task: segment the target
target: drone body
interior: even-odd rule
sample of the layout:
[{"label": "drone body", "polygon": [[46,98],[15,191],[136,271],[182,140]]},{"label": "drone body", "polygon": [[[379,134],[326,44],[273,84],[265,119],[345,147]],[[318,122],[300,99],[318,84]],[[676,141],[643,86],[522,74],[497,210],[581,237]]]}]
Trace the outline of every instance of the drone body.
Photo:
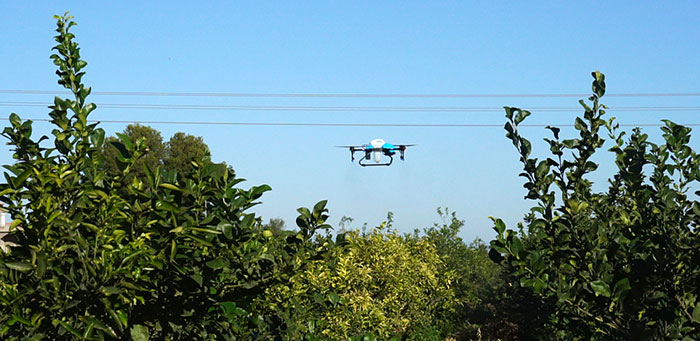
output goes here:
[{"label": "drone body", "polygon": [[[355,152],[362,152],[365,154],[359,160],[359,164],[364,167],[369,166],[388,166],[392,164],[393,158],[397,151],[400,153],[400,159],[403,161],[405,157],[405,151],[407,147],[412,146],[412,144],[404,145],[395,145],[388,143],[382,139],[374,139],[368,144],[357,146],[338,146],[336,147],[347,148],[351,151],[351,161],[355,161]],[[390,157],[388,162],[381,163],[383,155]],[[366,162],[371,159],[374,159],[374,164]]]}]

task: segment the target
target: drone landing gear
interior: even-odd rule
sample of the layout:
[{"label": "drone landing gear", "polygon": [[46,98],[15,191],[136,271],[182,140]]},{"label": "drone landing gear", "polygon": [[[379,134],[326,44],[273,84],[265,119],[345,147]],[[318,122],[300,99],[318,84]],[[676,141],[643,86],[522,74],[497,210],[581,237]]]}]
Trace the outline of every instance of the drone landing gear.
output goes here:
[{"label": "drone landing gear", "polygon": [[363,160],[365,160],[365,158],[361,158],[359,159],[359,163],[362,167],[373,166],[389,166],[392,164],[393,160],[393,156],[389,155],[388,155],[390,159],[389,162],[385,163],[363,163]]}]

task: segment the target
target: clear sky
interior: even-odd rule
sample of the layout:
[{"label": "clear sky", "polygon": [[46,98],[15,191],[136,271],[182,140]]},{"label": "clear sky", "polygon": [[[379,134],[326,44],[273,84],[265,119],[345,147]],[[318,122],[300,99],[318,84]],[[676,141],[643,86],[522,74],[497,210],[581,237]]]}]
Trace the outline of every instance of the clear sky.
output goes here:
[{"label": "clear sky", "polygon": [[[597,69],[607,74],[608,93],[700,93],[700,1],[604,1],[596,2],[484,1],[480,2],[350,1],[302,2],[280,1],[223,2],[137,1],[94,2],[76,1],[4,1],[0,3],[0,90],[60,90],[50,59],[55,23],[52,16],[69,10],[79,25],[73,29],[88,65],[84,81],[96,91],[221,92],[236,93],[497,94],[589,94],[592,72]],[[281,217],[293,227],[297,209],[327,198],[333,226],[345,215],[355,219],[353,227],[378,225],[390,210],[395,216],[395,227],[406,232],[438,222],[436,207],[448,207],[467,223],[461,235],[466,239],[494,237],[488,216],[502,217],[513,228],[532,203],[524,201],[516,152],[499,127],[299,127],[151,124],[167,138],[179,130],[202,137],[211,149],[214,160],[230,163],[248,186],[266,183],[273,187],[255,210],[265,218]],[[104,120],[343,123],[455,124],[504,124],[504,112],[256,111],[99,108],[99,104],[172,104],[246,106],[304,106],[501,107],[505,105],[529,108],[577,106],[577,98],[278,98],[91,96],[98,108],[90,118]],[[677,97],[608,97],[603,102],[613,107],[665,107],[659,110],[609,112],[623,124],[650,124],[668,118],[680,123],[700,124],[700,111],[669,111],[668,107],[700,107],[699,96]],[[377,137],[395,144],[415,143],[420,145],[408,150],[405,162],[396,161],[391,167],[362,168],[350,162],[349,153],[333,145],[363,144]],[[0,109],[5,117],[14,111],[24,118],[48,118],[46,107],[10,106],[7,102],[50,102],[54,95],[0,94]],[[569,125],[580,110],[552,112],[534,110],[527,123]],[[544,128],[522,128],[534,143],[536,156],[545,156]],[[592,178],[602,190],[613,165],[604,155],[601,172]],[[102,123],[108,134],[123,130],[127,124]],[[8,146],[0,147],[0,164],[12,162]],[[48,123],[36,122],[37,137],[50,132]],[[659,138],[657,127],[644,127],[655,140]],[[573,136],[572,127],[562,131],[563,136]],[[691,144],[700,148],[696,137]]]}]

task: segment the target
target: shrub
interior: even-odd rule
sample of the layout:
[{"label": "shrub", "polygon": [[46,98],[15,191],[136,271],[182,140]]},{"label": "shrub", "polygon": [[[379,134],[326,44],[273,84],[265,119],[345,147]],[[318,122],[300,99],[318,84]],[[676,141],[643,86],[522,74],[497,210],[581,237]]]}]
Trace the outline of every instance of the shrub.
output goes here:
[{"label": "shrub", "polygon": [[[700,178],[700,158],[689,146],[691,129],[665,120],[662,129],[664,142],[654,145],[640,129],[634,129],[627,142],[612,119],[604,121],[605,106],[598,102],[605,92],[604,74],[594,71],[593,92],[590,105],[580,101],[584,109],[583,118],[576,118],[575,127],[579,132],[579,138],[559,140],[559,128],[549,127],[555,138],[546,140],[553,156],[541,161],[531,157],[531,143],[520,135],[517,127],[530,113],[521,109],[506,107],[506,134],[518,151],[524,167],[525,187],[528,191],[526,198],[536,200],[537,204],[525,218],[527,230],[520,234],[506,228],[502,220],[494,219],[498,238],[492,242],[491,255],[495,261],[503,262],[524,287],[530,288],[543,299],[556,305],[549,317],[557,338],[626,339],[697,339],[700,335],[700,303],[698,299],[700,278],[700,230],[700,202],[690,198],[688,193]],[[599,166],[590,159],[597,150],[603,146],[604,140],[600,135],[600,128],[607,128],[614,145],[609,150],[614,153],[617,172],[609,181],[610,186],[607,192],[597,193],[591,189],[592,183],[585,177]],[[572,151],[572,160],[565,159],[566,151]]]},{"label": "shrub", "polygon": [[[242,181],[225,165],[212,163],[205,158],[194,162],[194,171],[185,175],[144,167],[145,180],[134,177],[125,192],[122,183],[132,170],[135,162],[147,152],[143,139],[133,141],[126,136],[112,142],[118,153],[119,174],[110,177],[105,171],[103,149],[105,131],[88,122],[88,116],[97,107],[86,100],[91,91],[80,82],[87,63],[81,60],[78,46],[69,30],[75,25],[70,16],[57,17],[56,54],[50,56],[58,67],[59,84],[72,92],[73,98],[56,98],[50,112],[53,146],[47,148],[41,143],[49,137],[32,138],[32,121],[22,121],[16,113],[10,116],[11,125],[2,132],[13,148],[15,163],[6,167],[6,184],[0,184],[0,199],[14,219],[11,232],[17,241],[9,253],[0,253],[0,336],[6,339],[126,338],[189,339],[249,337],[263,318],[251,313],[253,299],[284,278],[283,272],[294,270],[287,265],[294,254],[305,249],[293,246],[286,249],[278,247],[283,242],[258,229],[260,219],[246,212],[269,187],[265,185],[242,189],[235,186]],[[311,236],[319,224],[309,219],[303,231],[305,237]]]},{"label": "shrub", "polygon": [[441,329],[434,329],[444,324],[443,317],[453,308],[454,295],[450,287],[452,274],[443,272],[444,264],[431,243],[421,238],[400,235],[385,223],[365,234],[350,230],[345,236],[347,245],[336,249],[326,257],[315,260],[305,270],[291,277],[288,284],[271,287],[264,297],[271,309],[304,316],[297,327],[302,335],[309,334],[324,339],[345,339],[365,335],[372,335],[380,339],[395,337],[413,339],[432,339],[429,335],[440,335]]}]

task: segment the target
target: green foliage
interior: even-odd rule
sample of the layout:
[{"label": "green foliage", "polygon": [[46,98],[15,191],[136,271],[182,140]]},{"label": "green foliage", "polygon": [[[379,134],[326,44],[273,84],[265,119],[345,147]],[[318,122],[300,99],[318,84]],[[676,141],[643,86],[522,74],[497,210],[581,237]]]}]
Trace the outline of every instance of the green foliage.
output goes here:
[{"label": "green foliage", "polygon": [[[576,118],[575,125],[580,137],[560,140],[558,127],[547,127],[553,132],[553,139],[545,139],[553,156],[541,161],[531,157],[531,143],[519,134],[518,126],[530,113],[521,109],[506,107],[506,133],[520,154],[526,180],[527,198],[537,200],[537,205],[526,217],[527,232],[519,234],[506,228],[502,220],[494,219],[497,239],[492,242],[491,256],[496,261],[503,262],[524,287],[530,288],[543,299],[557,305],[549,317],[556,338],[627,339],[697,339],[700,335],[700,322],[693,316],[700,306],[698,295],[700,279],[700,241],[698,227],[700,220],[700,203],[689,198],[688,193],[700,177],[700,157],[689,147],[690,129],[665,120],[662,128],[664,140],[662,144],[653,144],[637,127],[626,141],[613,120],[604,121],[605,106],[598,102],[605,92],[604,75],[594,71],[593,92],[590,105],[580,101],[584,111],[583,118]],[[607,128],[614,145],[610,150],[616,157],[617,172],[610,180],[608,192],[596,193],[591,190],[592,182],[585,177],[599,166],[590,159],[595,151],[602,147],[604,140],[600,135],[601,128]],[[571,150],[572,160],[567,160],[564,156]]]},{"label": "green foliage", "polygon": [[[109,177],[103,162],[104,131],[86,120],[96,105],[85,101],[90,92],[80,81],[86,63],[80,59],[78,46],[69,30],[75,24],[69,16],[58,17],[57,53],[51,57],[58,67],[59,83],[73,93],[73,99],[55,98],[50,116],[54,125],[52,147],[48,148],[40,143],[48,138],[32,139],[32,121],[22,121],[15,113],[10,116],[11,125],[2,132],[13,148],[15,164],[7,166],[6,183],[0,185],[0,199],[14,219],[12,233],[17,245],[8,253],[0,253],[0,337],[7,339],[128,338],[139,339],[197,339],[251,337],[259,318],[251,313],[251,302],[269,287],[286,277],[281,272],[294,270],[283,266],[299,248],[273,248],[282,242],[258,230],[259,218],[246,212],[270,187],[265,185],[242,189],[235,186],[242,181],[225,165],[212,163],[206,159],[194,161],[192,172],[178,177],[157,167],[144,167],[144,178],[135,177],[124,189],[124,178],[129,176],[148,149],[145,138],[132,140],[127,134],[112,142],[117,152],[119,174]],[[305,234],[311,236],[323,217],[316,210],[306,221]]]},{"label": "green foliage", "polygon": [[190,174],[196,172],[192,162],[202,161],[207,162],[211,161],[209,149],[201,137],[197,137],[181,132],[175,133],[166,144],[163,140],[161,132],[149,126],[136,124],[131,124],[121,133],[117,133],[118,137],[108,137],[103,149],[104,157],[104,162],[108,175],[112,177],[122,177],[123,171],[119,165],[125,161],[119,158],[122,152],[119,142],[120,138],[126,137],[130,141],[136,141],[143,138],[146,152],[135,161],[128,174],[124,176],[122,182],[124,186],[129,186],[135,178],[146,183],[147,167],[152,170],[158,167],[163,168],[164,173],[173,171],[185,177]]},{"label": "green foliage", "polygon": [[424,238],[435,246],[438,253],[444,261],[446,270],[453,276],[451,286],[455,296],[456,309],[447,317],[441,326],[443,334],[447,332],[458,340],[466,339],[507,340],[536,338],[539,333],[533,328],[537,315],[532,313],[533,308],[542,310],[542,302],[525,291],[506,274],[499,265],[490,260],[487,246],[479,238],[467,244],[457,235],[465,223],[458,219],[456,213],[439,207],[437,211],[442,221],[424,230]]},{"label": "green foliage", "polygon": [[[296,318],[297,322],[287,326],[299,334],[287,334],[287,338],[294,339],[301,335],[311,335],[323,339],[346,339],[372,335],[380,340],[395,337],[403,339],[431,339],[427,332],[444,323],[439,319],[454,306],[454,296],[450,286],[450,276],[443,273],[444,267],[432,244],[422,238],[401,236],[383,224],[365,235],[353,230],[338,237],[346,243],[336,243],[336,247],[322,257],[309,260],[304,268],[290,277],[289,282],[270,288],[264,297],[264,304],[279,314]],[[441,335],[439,331],[431,331],[435,335]]]},{"label": "green foliage", "polygon": [[[131,184],[134,178],[138,178],[145,182],[146,176],[145,168],[148,167],[152,170],[162,165],[165,157],[165,146],[160,132],[152,127],[136,124],[130,124],[121,134],[117,135],[121,137],[126,136],[131,141],[137,141],[144,138],[142,143],[146,146],[146,153],[134,161],[134,165],[131,168],[128,175],[124,176],[124,186]],[[107,143],[103,145],[104,162],[108,175],[112,177],[121,177],[123,173],[118,164],[122,163],[126,160],[119,159],[120,151],[118,148],[119,137],[107,137]]]},{"label": "green foliage", "polygon": [[437,251],[444,259],[447,269],[453,272],[456,276],[452,286],[457,297],[461,300],[460,304],[464,306],[474,306],[495,295],[495,293],[503,283],[501,276],[501,268],[489,260],[487,247],[479,238],[468,245],[457,235],[464,225],[464,221],[457,218],[456,213],[438,208],[437,212],[442,220],[442,224],[437,224],[424,230],[425,238],[435,245]]},{"label": "green foliage", "polygon": [[176,132],[167,143],[165,157],[163,161],[166,170],[173,170],[180,174],[185,174],[192,171],[192,161],[205,159],[210,160],[210,152],[208,147],[203,141],[202,137],[198,137],[180,132]]}]

